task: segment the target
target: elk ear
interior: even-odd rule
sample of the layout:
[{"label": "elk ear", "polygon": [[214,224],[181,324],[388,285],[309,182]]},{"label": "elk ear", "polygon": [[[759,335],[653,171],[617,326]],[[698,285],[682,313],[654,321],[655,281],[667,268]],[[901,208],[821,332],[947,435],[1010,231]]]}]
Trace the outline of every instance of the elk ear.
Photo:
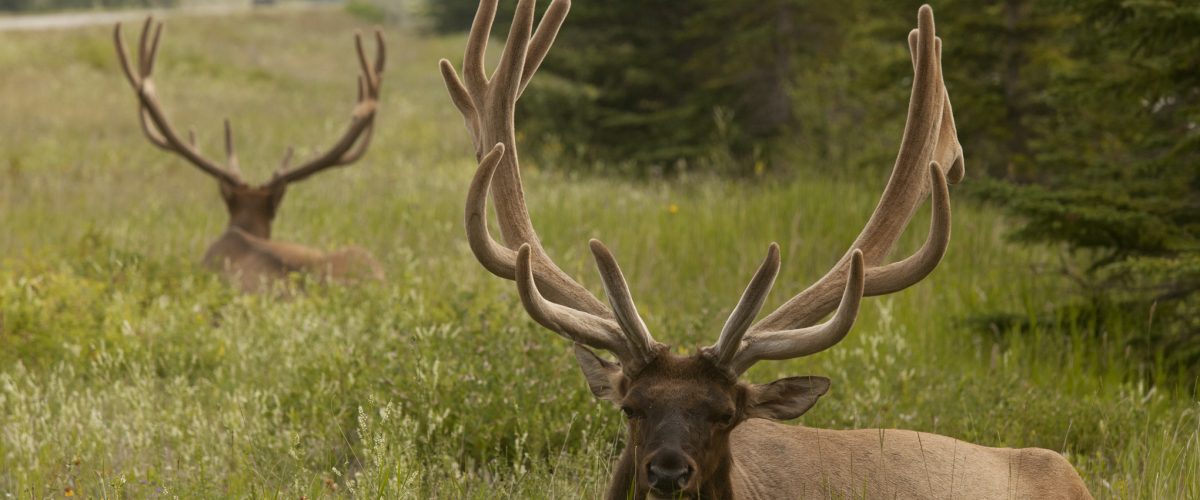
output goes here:
[{"label": "elk ear", "polygon": [[748,418],[763,418],[773,420],[787,420],[796,418],[808,411],[816,402],[818,398],[826,393],[830,386],[830,379],[823,377],[805,376],[784,378],[765,385],[750,385],[747,389],[745,413]]},{"label": "elk ear", "polygon": [[623,398],[624,377],[620,364],[602,359],[589,349],[579,344],[574,344],[574,354],[592,392],[597,398],[618,404]]}]

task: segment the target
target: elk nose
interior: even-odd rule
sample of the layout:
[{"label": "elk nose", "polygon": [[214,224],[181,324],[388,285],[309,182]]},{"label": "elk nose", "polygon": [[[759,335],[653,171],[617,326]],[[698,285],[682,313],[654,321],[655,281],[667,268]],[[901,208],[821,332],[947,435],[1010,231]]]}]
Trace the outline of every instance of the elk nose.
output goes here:
[{"label": "elk nose", "polygon": [[684,460],[656,460],[649,464],[647,474],[647,482],[655,492],[669,495],[687,487],[694,469]]}]

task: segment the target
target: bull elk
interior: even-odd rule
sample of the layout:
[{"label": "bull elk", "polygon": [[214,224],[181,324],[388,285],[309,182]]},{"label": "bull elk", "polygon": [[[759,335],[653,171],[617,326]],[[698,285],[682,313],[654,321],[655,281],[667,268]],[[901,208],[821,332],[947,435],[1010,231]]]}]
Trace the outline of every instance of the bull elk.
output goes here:
[{"label": "bull elk", "polygon": [[[713,344],[690,356],[679,356],[653,338],[638,313],[613,253],[597,240],[590,243],[610,308],[553,263],[540,244],[526,208],[515,146],[514,106],[546,55],[568,13],[570,0],[553,0],[534,32],[534,0],[520,0],[498,67],[489,79],[484,72],[484,55],[498,0],[481,0],[468,40],[461,79],[447,60],[439,63],[452,100],[463,115],[479,161],[466,201],[466,226],[469,245],[480,264],[495,275],[515,281],[523,307],[536,322],[575,343],[575,355],[593,394],[618,406],[627,418],[627,444],[616,465],[607,498],[687,497],[703,498],[1091,498],[1077,472],[1061,455],[1049,450],[988,448],[937,435],[903,430],[824,430],[776,423],[803,415],[828,389],[831,381],[820,376],[790,377],[759,385],[738,380],[756,361],[793,359],[826,350],[844,339],[854,323],[862,297],[895,293],[920,281],[936,268],[950,241],[949,185],[963,178],[963,157],[940,67],[940,40],[936,38],[932,10],[924,5],[908,38],[915,74],[905,130],[891,177],[872,216],[849,250],[825,276],[758,322],[754,322],[780,269],[780,250],[774,243]],[[927,241],[912,256],[887,264],[884,260],[926,196],[932,197],[932,220]],[[504,243],[489,235],[486,211],[490,191]],[[617,362],[598,357],[592,348],[611,352]]]},{"label": "bull elk", "polygon": [[280,166],[268,181],[255,187],[242,179],[229,120],[224,121],[225,164],[205,157],[197,145],[194,133],[189,130],[186,140],[172,127],[158,99],[152,77],[163,25],[147,18],[139,40],[136,69],[126,52],[119,22],[114,29],[115,46],[124,74],[137,95],[139,119],[143,133],[154,146],[177,155],[216,179],[229,216],[227,229],[206,251],[203,260],[204,266],[222,273],[246,291],[256,290],[266,282],[281,278],[292,272],[310,273],[323,280],[342,281],[383,278],[382,266],[365,250],[357,247],[348,247],[327,253],[301,245],[271,240],[271,226],[289,184],[303,180],[328,168],[348,165],[360,159],[368,149],[372,135],[381,87],[386,52],[382,33],[375,31],[377,50],[374,62],[368,60],[361,37],[357,34],[355,40],[361,74],[358,79],[358,96],[349,125],[342,136],[328,150],[301,165],[289,166],[294,151],[289,147]]}]

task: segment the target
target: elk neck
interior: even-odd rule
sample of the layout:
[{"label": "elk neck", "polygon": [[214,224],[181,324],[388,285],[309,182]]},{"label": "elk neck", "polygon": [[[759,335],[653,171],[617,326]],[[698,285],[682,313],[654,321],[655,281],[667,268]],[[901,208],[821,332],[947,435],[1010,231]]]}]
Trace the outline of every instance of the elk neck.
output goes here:
[{"label": "elk neck", "polygon": [[239,229],[251,235],[264,239],[270,239],[271,233],[271,220],[253,216],[252,214],[241,213],[237,214],[231,213],[227,230]]},{"label": "elk neck", "polygon": [[239,229],[253,236],[270,240],[272,223],[284,193],[285,187],[275,187],[268,185],[255,187],[241,186],[233,186],[222,183],[221,188],[221,194],[226,206],[229,217],[228,230]]}]

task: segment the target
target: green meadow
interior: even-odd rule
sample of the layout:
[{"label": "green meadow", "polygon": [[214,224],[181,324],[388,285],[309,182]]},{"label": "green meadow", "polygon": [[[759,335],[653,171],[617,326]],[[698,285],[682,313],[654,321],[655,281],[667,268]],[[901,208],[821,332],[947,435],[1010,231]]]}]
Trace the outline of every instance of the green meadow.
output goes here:
[{"label": "green meadow", "polygon": [[[476,166],[468,137],[435,69],[440,56],[460,61],[464,39],[388,29],[389,55],[376,138],[363,162],[319,175],[290,189],[274,228],[274,238],[329,249],[354,243],[370,250],[386,266],[386,282],[344,287],[297,283],[290,297],[239,294],[198,264],[227,221],[215,182],[194,167],[149,145],[138,130],[134,95],[119,71],[108,26],[57,31],[0,33],[0,495],[5,498],[88,497],[94,498],[251,497],[288,498],[574,498],[599,496],[624,435],[621,412],[592,398],[565,341],[527,319],[513,284],[486,273],[469,252],[462,221],[466,188]],[[1125,347],[1153,318],[1097,326],[1088,316],[1063,312],[1073,286],[1057,272],[1059,251],[1013,246],[1003,238],[1011,222],[952,187],[954,226],[949,254],[930,278],[899,294],[867,299],[854,330],[842,344],[808,359],[759,363],[746,377],[759,383],[790,375],[827,375],[834,388],[796,424],[827,428],[887,427],[930,431],[985,445],[1050,448],[1071,459],[1097,498],[1200,498],[1200,405],[1194,391],[1144,382],[1154,372]],[[772,240],[782,245],[784,265],[768,310],[816,280],[844,252],[872,211],[891,164],[868,170],[807,162],[800,154],[783,174],[736,181],[700,175],[657,180],[575,173],[526,158],[522,167],[533,221],[550,253],[563,268],[602,296],[585,242],[599,237],[618,255],[651,332],[683,353],[711,343]],[[194,127],[204,151],[220,156],[221,119],[231,117],[244,171],[251,180],[266,179],[291,144],[302,158],[328,146],[340,134],[353,103],[356,70],[352,34],[371,27],[338,9],[168,19],[155,76],[162,101],[178,128]],[[915,250],[926,237],[927,207],[915,218],[896,255]],[[981,321],[1001,312],[1025,321],[1026,329]],[[140,27],[131,22],[125,34],[131,46]],[[869,147],[896,148],[899,129],[886,142]]]}]

